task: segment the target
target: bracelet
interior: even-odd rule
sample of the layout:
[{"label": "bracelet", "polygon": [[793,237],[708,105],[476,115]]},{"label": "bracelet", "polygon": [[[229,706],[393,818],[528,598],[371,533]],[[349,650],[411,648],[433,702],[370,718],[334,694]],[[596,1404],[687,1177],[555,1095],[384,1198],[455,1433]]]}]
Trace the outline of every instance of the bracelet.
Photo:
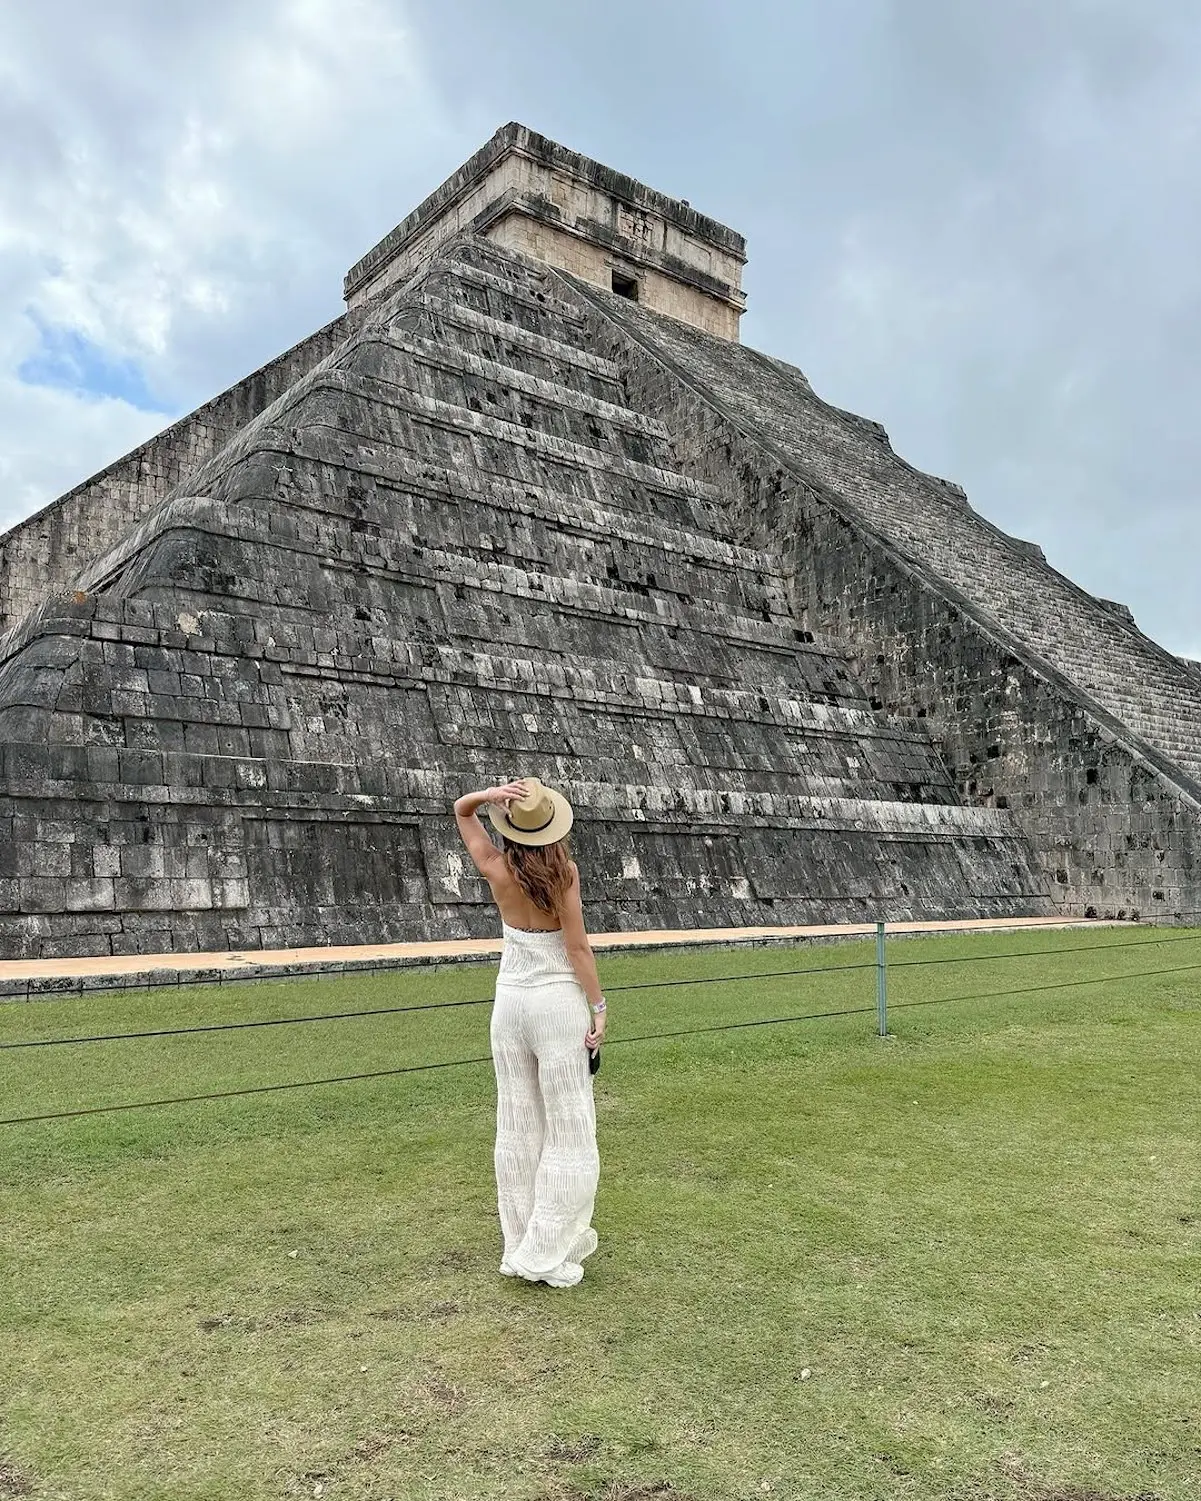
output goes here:
[{"label": "bracelet", "polygon": [[598,1004],[590,1006],[591,1011],[594,1016],[606,1012],[607,1006],[603,996],[601,1000]]}]

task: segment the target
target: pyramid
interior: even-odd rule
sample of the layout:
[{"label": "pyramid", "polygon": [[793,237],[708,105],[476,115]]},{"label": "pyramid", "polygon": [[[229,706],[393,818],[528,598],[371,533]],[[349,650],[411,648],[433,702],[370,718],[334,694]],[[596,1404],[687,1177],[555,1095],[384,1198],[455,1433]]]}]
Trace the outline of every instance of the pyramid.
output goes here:
[{"label": "pyramid", "polygon": [[566,790],[579,811],[573,838],[593,930],[714,927],[1035,913],[1176,914],[1201,907],[1201,673],[1145,638],[1119,606],[1094,599],[971,510],[961,490],[906,466],[877,425],[822,403],[799,370],[740,345],[742,237],[691,209],[516,125],[508,125],[349,273],[344,317],[0,541],[0,598],[12,604],[0,650],[1,815],[12,827],[0,868],[0,947],[7,956],[157,952],[481,936],[497,930],[487,891],[460,849],[449,806],[460,792],[526,773]]}]

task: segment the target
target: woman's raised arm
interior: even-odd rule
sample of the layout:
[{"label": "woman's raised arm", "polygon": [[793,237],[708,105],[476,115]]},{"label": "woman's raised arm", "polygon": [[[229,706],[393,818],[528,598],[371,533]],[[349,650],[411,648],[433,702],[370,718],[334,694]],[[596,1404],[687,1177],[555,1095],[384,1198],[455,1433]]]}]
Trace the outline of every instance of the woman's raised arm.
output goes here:
[{"label": "woman's raised arm", "polygon": [[527,794],[524,782],[516,781],[463,795],[454,803],[454,812],[458,831],[478,870],[486,876],[487,868],[502,857],[478,818],[478,809],[490,803],[508,803]]}]

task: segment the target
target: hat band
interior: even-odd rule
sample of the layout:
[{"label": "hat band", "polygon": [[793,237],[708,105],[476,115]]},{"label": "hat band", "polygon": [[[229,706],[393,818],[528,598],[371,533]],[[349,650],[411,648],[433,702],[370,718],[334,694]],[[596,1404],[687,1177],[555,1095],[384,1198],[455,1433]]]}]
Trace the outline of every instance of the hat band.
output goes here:
[{"label": "hat band", "polygon": [[535,833],[544,830],[553,822],[556,810],[554,803],[550,801],[550,812],[548,817],[540,824],[533,826],[528,826],[517,823],[510,812],[509,821],[513,828],[523,833]]}]

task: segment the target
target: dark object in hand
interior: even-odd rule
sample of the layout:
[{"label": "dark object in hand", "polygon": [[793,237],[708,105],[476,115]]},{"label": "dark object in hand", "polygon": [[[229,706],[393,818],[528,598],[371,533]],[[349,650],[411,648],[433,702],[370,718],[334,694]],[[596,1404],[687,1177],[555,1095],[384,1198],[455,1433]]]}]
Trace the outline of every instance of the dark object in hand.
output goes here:
[{"label": "dark object in hand", "polygon": [[590,1074],[594,1075],[599,1071],[601,1060],[601,1049],[599,1045],[594,1049],[589,1049],[589,1068]]}]

